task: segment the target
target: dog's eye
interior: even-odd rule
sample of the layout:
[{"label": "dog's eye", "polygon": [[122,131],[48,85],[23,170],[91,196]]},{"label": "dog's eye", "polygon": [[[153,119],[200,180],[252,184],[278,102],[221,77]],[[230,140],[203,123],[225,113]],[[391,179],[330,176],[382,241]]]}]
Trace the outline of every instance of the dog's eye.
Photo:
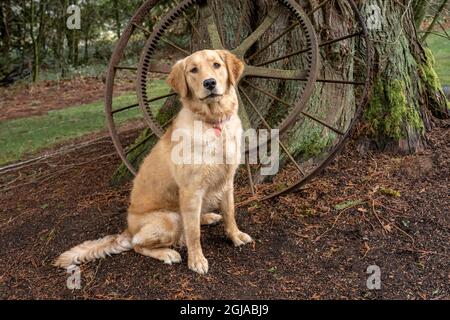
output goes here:
[{"label": "dog's eye", "polygon": [[218,69],[222,66],[218,63],[214,63],[213,66],[215,69]]},{"label": "dog's eye", "polygon": [[199,69],[196,67],[193,68],[189,71],[192,73],[198,73]]}]

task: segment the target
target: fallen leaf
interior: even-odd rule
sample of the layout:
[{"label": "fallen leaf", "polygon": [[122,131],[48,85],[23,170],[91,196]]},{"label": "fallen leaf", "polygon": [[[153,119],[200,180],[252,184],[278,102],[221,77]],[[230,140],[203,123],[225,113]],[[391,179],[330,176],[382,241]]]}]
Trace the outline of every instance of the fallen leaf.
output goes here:
[{"label": "fallen leaf", "polygon": [[334,210],[335,209],[339,211],[352,207],[362,204],[363,202],[363,201],[359,199],[357,200],[349,200],[338,204],[334,206]]},{"label": "fallen leaf", "polygon": [[389,188],[380,187],[379,191],[383,194],[393,197],[395,197],[397,198],[401,196],[400,192],[396,190]]}]

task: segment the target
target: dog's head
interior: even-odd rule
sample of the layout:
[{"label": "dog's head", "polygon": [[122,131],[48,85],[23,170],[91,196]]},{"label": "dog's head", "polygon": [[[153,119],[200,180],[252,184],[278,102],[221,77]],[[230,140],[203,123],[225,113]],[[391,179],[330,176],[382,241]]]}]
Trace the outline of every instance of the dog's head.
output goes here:
[{"label": "dog's head", "polygon": [[233,54],[225,50],[203,50],[198,51],[178,62],[174,65],[168,79],[168,84],[179,94],[182,99],[190,99],[208,103],[219,102],[235,85],[244,71],[244,64]]}]

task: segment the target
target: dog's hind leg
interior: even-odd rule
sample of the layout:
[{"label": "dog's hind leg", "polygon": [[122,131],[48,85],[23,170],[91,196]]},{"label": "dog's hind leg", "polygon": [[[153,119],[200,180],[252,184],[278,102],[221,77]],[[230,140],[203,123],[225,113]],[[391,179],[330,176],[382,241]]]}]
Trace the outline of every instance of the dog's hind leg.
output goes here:
[{"label": "dog's hind leg", "polygon": [[161,212],[159,211],[146,214],[145,222],[136,234],[132,238],[133,249],[140,254],[154,258],[168,264],[177,263],[181,262],[181,257],[178,252],[170,248],[179,242],[182,232],[181,218],[180,215],[174,212]]},{"label": "dog's hind leg", "polygon": [[137,252],[145,256],[151,257],[158,260],[162,261],[167,264],[180,263],[182,259],[181,258],[180,254],[175,250],[168,248],[162,248],[150,249],[145,247],[139,246],[135,246],[134,249]]}]

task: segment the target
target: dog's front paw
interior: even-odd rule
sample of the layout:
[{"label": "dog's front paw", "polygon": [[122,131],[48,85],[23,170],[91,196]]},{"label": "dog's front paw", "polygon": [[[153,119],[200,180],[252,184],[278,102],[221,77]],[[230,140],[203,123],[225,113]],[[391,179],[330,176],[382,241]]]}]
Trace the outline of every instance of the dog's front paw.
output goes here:
[{"label": "dog's front paw", "polygon": [[171,249],[167,249],[161,254],[160,258],[165,264],[169,264],[170,265],[174,263],[180,263],[182,259],[181,258],[180,254],[176,251]]},{"label": "dog's front paw", "polygon": [[228,236],[232,241],[236,247],[240,246],[253,242],[253,239],[247,234],[243,232],[239,231],[234,234]]},{"label": "dog's front paw", "polygon": [[207,213],[201,215],[201,225],[214,225],[218,223],[223,219],[221,215],[214,213]]},{"label": "dog's front paw", "polygon": [[189,269],[202,275],[206,274],[208,271],[208,260],[201,254],[202,255],[197,255],[193,257],[189,257],[188,260],[188,265]]}]

